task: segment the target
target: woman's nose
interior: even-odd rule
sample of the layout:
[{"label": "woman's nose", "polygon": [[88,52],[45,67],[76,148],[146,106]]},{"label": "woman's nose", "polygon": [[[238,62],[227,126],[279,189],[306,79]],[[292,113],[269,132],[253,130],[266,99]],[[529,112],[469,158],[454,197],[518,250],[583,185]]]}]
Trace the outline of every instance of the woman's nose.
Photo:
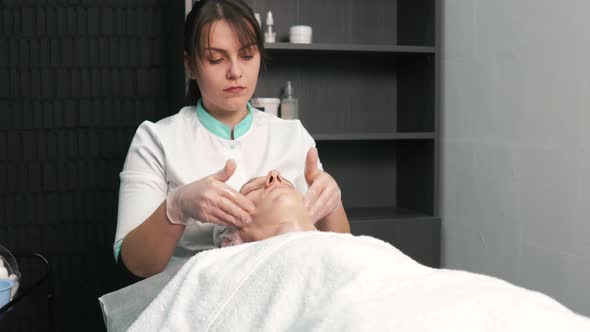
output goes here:
[{"label": "woman's nose", "polygon": [[238,60],[231,60],[230,68],[228,70],[227,75],[227,79],[231,80],[235,80],[241,78],[243,74],[242,71],[241,65]]},{"label": "woman's nose", "polygon": [[271,170],[267,175],[266,179],[265,188],[267,188],[276,183],[282,184],[281,183],[284,181],[277,170]]}]

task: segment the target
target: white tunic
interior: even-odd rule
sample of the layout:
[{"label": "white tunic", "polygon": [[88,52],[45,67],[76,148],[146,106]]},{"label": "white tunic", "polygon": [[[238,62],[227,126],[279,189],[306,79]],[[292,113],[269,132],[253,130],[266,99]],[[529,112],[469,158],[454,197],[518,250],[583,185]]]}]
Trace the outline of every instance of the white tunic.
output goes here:
[{"label": "white tunic", "polygon": [[[225,183],[238,191],[244,183],[254,177],[265,176],[271,169],[279,170],[282,176],[293,183],[298,191],[305,193],[307,189],[304,173],[307,151],[316,144],[299,120],[285,120],[252,108],[252,122],[250,128],[235,140],[226,139],[214,134],[203,125],[196,113],[197,106],[190,106],[182,109],[176,114],[154,123],[146,121],[139,126],[130,146],[123,169],[120,175],[120,184],[117,227],[114,246],[116,258],[122,241],[126,234],[138,226],[151,215],[166,198],[168,192],[178,186],[186,184],[210,175],[222,169],[228,159],[234,159],[238,166],[233,176]],[[176,255],[187,250],[192,252],[214,247],[214,229],[219,230],[214,224],[198,222],[187,227],[177,244]]]}]

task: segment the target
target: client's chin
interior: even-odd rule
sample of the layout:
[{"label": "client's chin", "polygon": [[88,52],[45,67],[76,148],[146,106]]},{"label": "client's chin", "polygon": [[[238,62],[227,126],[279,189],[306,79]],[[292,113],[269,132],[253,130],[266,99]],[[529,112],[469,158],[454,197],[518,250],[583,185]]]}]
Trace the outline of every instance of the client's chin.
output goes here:
[{"label": "client's chin", "polygon": [[253,215],[253,220],[252,224],[246,226],[241,229],[239,233],[244,242],[250,242],[262,240],[285,233],[316,230],[306,209],[303,204],[303,200],[293,195],[281,195],[270,201],[266,208],[258,209]]}]

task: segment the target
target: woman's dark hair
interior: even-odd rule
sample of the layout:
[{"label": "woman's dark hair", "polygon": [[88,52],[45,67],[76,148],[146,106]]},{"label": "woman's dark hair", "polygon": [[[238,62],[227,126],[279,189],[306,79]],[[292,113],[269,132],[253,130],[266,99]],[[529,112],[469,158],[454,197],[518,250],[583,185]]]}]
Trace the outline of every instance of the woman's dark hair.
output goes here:
[{"label": "woman's dark hair", "polygon": [[[194,61],[195,57],[202,60],[201,44],[202,30],[219,20],[225,20],[232,28],[236,34],[240,45],[244,46],[252,44],[256,45],[260,55],[262,67],[265,58],[264,47],[261,28],[255,18],[253,10],[245,3],[241,0],[202,0],[194,3],[193,7],[186,18],[184,28],[184,50],[189,57],[190,61]],[[188,90],[187,97],[192,103],[196,103],[201,96],[200,90],[195,79],[190,79],[188,83]]]}]

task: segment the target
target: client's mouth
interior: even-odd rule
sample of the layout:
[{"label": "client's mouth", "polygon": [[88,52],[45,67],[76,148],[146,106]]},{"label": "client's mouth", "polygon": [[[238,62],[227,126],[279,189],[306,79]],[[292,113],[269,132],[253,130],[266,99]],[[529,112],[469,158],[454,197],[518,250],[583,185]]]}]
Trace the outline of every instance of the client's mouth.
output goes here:
[{"label": "client's mouth", "polygon": [[271,186],[268,190],[269,190],[269,192],[279,189],[287,190],[292,189],[288,186],[283,184],[279,185],[275,185]]}]

